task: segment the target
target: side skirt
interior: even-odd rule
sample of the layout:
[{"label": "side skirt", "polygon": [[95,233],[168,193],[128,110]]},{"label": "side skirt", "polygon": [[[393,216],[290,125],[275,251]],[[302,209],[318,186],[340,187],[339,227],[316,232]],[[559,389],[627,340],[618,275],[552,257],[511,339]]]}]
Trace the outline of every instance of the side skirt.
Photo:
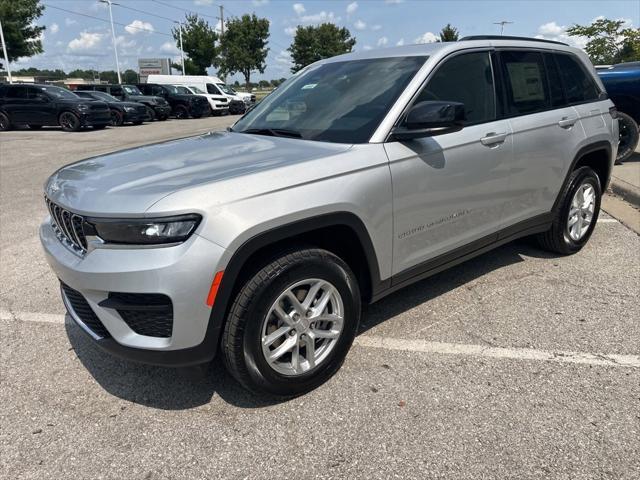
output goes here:
[{"label": "side skirt", "polygon": [[388,288],[376,289],[370,303],[375,302],[390,294],[411,284],[434,275],[519,238],[547,231],[551,227],[553,216],[551,212],[532,217],[532,218],[509,227],[498,232],[484,237],[452,251],[441,255],[397,274],[391,278],[391,284]]}]

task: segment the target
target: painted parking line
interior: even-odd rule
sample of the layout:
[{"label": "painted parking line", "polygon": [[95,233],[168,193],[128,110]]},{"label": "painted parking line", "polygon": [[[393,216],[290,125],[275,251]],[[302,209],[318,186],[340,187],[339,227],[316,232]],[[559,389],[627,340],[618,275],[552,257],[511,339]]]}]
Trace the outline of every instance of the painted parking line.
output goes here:
[{"label": "painted parking line", "polygon": [[508,359],[537,361],[558,362],[606,366],[640,368],[640,355],[605,354],[562,351],[550,351],[533,349],[493,347],[480,345],[437,342],[361,335],[355,339],[354,344],[362,347],[379,348],[388,350],[423,353],[427,353]]},{"label": "painted parking line", "polygon": [[[534,349],[494,347],[472,344],[463,344],[381,337],[376,336],[360,335],[355,339],[354,344],[362,347],[419,353],[431,353],[438,354],[522,360],[573,363],[600,366],[640,368],[640,355],[629,355],[593,353],[562,351],[551,351]],[[62,314],[55,314],[24,312],[10,312],[6,310],[0,310],[0,320],[55,324],[64,324],[66,316]]]},{"label": "painted parking line", "polygon": [[601,218],[597,220],[597,223],[619,223],[619,221],[613,218]]}]

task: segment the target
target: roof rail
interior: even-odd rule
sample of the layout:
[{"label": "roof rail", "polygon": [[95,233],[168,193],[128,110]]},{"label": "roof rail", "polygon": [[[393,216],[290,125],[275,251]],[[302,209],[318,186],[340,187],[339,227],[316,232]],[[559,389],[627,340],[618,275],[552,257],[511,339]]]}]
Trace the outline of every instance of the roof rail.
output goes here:
[{"label": "roof rail", "polygon": [[548,43],[557,44],[567,46],[569,45],[565,43],[557,41],[537,38],[525,37],[512,36],[490,35],[476,35],[474,36],[467,36],[460,39],[460,41],[481,40],[512,40],[531,41]]}]

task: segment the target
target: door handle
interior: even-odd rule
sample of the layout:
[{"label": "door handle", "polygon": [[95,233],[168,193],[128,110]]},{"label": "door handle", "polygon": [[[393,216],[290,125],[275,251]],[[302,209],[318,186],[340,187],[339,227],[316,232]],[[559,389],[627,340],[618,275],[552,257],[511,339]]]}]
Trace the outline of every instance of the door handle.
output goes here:
[{"label": "door handle", "polygon": [[486,146],[495,146],[504,142],[508,134],[507,132],[498,133],[494,132],[490,132],[484,137],[480,139],[481,143]]},{"label": "door handle", "polygon": [[559,122],[558,120],[558,125],[562,128],[568,128],[572,127],[576,123],[578,119],[574,117],[568,118],[570,117],[563,117]]}]

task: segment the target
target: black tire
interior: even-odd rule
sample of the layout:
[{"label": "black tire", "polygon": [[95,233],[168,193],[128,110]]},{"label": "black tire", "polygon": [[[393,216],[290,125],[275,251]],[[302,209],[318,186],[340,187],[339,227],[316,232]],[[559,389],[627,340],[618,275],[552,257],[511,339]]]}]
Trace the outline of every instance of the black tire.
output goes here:
[{"label": "black tire", "polygon": [[29,129],[34,130],[40,130],[42,127],[42,125],[28,125]]},{"label": "black tire", "polygon": [[111,125],[114,126],[122,126],[124,122],[124,116],[120,111],[116,110],[112,110],[110,111],[111,121]]},{"label": "black tire", "polygon": [[[354,276],[347,264],[340,258],[325,250],[309,248],[290,251],[277,256],[254,274],[250,276],[238,292],[230,310],[221,341],[225,366],[230,373],[242,386],[257,394],[268,394],[278,397],[290,397],[302,394],[316,388],[327,380],[340,368],[353,341],[359,324],[361,305],[359,288]],[[263,325],[269,310],[282,292],[298,282],[307,279],[320,279],[331,283],[338,292],[344,306],[342,331],[324,360],[320,361],[316,367],[294,376],[283,375],[270,366],[263,353],[261,340]]]},{"label": "black tire", "polygon": [[189,112],[188,108],[184,105],[177,105],[174,110],[174,116],[178,119],[185,119],[189,118]]},{"label": "black tire", "polygon": [[626,114],[618,111],[617,114],[619,122],[619,145],[616,160],[617,164],[627,160],[634,153],[640,139],[640,130],[638,125],[633,118]]},{"label": "black tire", "polygon": [[167,115],[163,115],[159,117],[158,118],[159,121],[164,121],[168,120],[169,116]]},{"label": "black tire", "polygon": [[[571,173],[569,180],[562,192],[558,206],[555,212],[551,228],[547,231],[538,235],[537,239],[541,247],[546,250],[563,255],[569,255],[578,252],[588,241],[595,227],[599,214],[602,194],[600,181],[596,173],[589,167],[584,166],[579,168]],[[595,198],[594,211],[587,229],[583,235],[577,240],[573,239],[569,233],[569,215],[575,193],[586,184],[590,185],[594,188]],[[582,215],[581,211],[576,215]]]},{"label": "black tire", "polygon": [[7,131],[11,129],[12,127],[11,123],[7,115],[3,113],[0,113],[0,131]]},{"label": "black tire", "polygon": [[93,125],[93,129],[96,130],[101,130],[106,128],[107,126],[107,124],[101,124],[97,125]]},{"label": "black tire", "polygon": [[141,120],[139,121],[135,121],[131,123],[134,125],[140,125],[144,122]]},{"label": "black tire", "polygon": [[79,130],[81,126],[80,120],[74,113],[66,111],[60,114],[59,119],[59,123],[63,130],[69,132],[74,132]]},{"label": "black tire", "polygon": [[156,120],[157,117],[154,109],[146,105],[145,104],[146,114],[146,121],[151,122],[155,120]]}]

